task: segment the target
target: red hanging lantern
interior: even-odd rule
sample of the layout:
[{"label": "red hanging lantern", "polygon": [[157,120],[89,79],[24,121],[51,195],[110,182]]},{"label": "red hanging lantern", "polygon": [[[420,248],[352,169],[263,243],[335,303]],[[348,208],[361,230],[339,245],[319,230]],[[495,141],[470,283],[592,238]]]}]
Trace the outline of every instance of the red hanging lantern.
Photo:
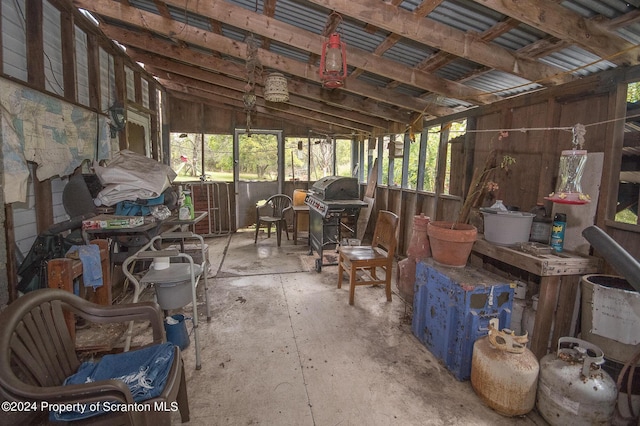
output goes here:
[{"label": "red hanging lantern", "polygon": [[340,37],[338,33],[334,33],[330,35],[329,40],[324,42],[322,46],[322,51],[320,63],[319,75],[324,87],[333,89],[344,86],[344,81],[347,76],[346,44],[340,41]]}]

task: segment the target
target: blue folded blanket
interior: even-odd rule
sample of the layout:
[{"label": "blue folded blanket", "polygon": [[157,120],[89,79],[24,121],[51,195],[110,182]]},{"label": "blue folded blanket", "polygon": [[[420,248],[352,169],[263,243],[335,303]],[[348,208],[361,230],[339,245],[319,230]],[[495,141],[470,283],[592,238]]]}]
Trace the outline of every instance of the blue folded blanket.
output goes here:
[{"label": "blue folded blanket", "polygon": [[[134,401],[138,403],[154,398],[160,395],[164,389],[173,360],[174,354],[174,344],[168,342],[134,351],[105,356],[98,362],[84,362],[76,373],[66,379],[64,385],[80,384],[112,379],[120,380],[126,383],[130,390]],[[87,418],[110,411],[116,411],[116,409],[109,409],[110,404],[118,404],[118,402],[106,402],[88,404],[80,404],[77,411],[50,411],[50,421],[69,421]]]},{"label": "blue folded blanket", "polygon": [[83,281],[85,287],[93,287],[94,289],[103,285],[102,270],[99,245],[89,244],[87,245],[73,245],[67,252],[67,254],[77,252],[83,265]]}]

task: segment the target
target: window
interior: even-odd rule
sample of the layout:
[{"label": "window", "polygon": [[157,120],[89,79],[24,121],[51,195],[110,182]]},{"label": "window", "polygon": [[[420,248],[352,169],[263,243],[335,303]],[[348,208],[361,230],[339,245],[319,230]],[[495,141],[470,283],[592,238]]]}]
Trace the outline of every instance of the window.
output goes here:
[{"label": "window", "polygon": [[421,134],[415,134],[411,140],[408,147],[409,153],[407,164],[407,189],[418,189],[418,181],[419,159],[419,154],[421,139]]},{"label": "window", "polygon": [[462,170],[463,166],[462,164],[452,167],[452,151],[456,149],[460,150],[460,144],[462,143],[466,129],[466,120],[459,122],[452,122],[447,127],[447,131],[444,132],[447,142],[443,149],[446,149],[446,158],[444,180],[443,193],[451,195],[462,195],[462,193],[452,193],[451,182],[452,181],[451,174],[451,170]]},{"label": "window", "polygon": [[424,146],[426,150],[424,168],[424,177],[422,189],[429,192],[435,192],[436,188],[435,186],[436,182],[437,164],[440,140],[440,125],[434,126],[427,129],[427,140]]},{"label": "window", "polygon": [[252,131],[251,135],[244,133],[239,133],[238,156],[238,162],[239,176],[240,180],[278,182],[278,136],[267,131],[260,133],[256,131]]},{"label": "window", "polygon": [[149,99],[149,82],[145,79],[141,79],[142,104],[144,108],[149,108],[150,104]]},{"label": "window", "polygon": [[[366,157],[364,167],[365,167],[364,178],[364,182],[368,182],[370,173],[373,166],[378,156],[377,145],[377,140],[375,137],[371,137],[366,141],[364,143],[364,153]],[[376,183],[378,181],[378,177],[376,175],[375,179]],[[380,165],[377,166],[380,167]]]},{"label": "window", "polygon": [[307,139],[295,138],[286,138],[285,143],[285,151],[284,155],[286,180],[291,181],[307,181],[308,177],[307,169],[308,167],[308,144]]},{"label": "window", "polygon": [[336,169],[335,175],[340,176],[344,176],[351,177],[353,172],[351,165],[351,140],[347,139],[336,139],[335,143],[336,157]]},{"label": "window", "polygon": [[86,33],[76,26],[74,26],[75,31],[76,83],[77,99],[80,104],[88,106],[90,102],[89,93],[89,82],[87,37]]},{"label": "window", "polygon": [[615,214],[615,222],[632,225],[639,225],[638,214],[638,204],[640,192],[640,82],[633,82],[628,85],[627,92],[627,117],[624,128],[623,145],[621,155],[621,163],[618,187],[618,193]]},{"label": "window", "polygon": [[171,133],[170,138],[171,166],[178,176],[175,180],[192,180],[199,177],[203,174],[201,161],[202,157],[201,142],[202,134],[192,133]]},{"label": "window", "polygon": [[126,94],[127,100],[134,102],[136,101],[135,84],[135,75],[133,70],[129,67],[125,67],[126,85]]},{"label": "window", "polygon": [[3,49],[2,53],[3,63],[3,72],[7,75],[24,81],[28,80],[27,69],[26,27],[24,15],[25,7],[25,0],[1,1],[2,23],[1,21]]},{"label": "window", "polygon": [[388,186],[389,184],[389,152],[390,136],[386,135],[378,138],[378,167],[381,168],[382,172],[381,184]]},{"label": "window", "polygon": [[402,182],[403,165],[404,143],[404,134],[395,134],[390,137],[388,149],[389,151],[389,176],[390,186],[401,186]]},{"label": "window", "polygon": [[113,56],[108,53],[101,47],[99,50],[100,74],[101,111],[106,113],[116,100],[115,83],[114,60]]},{"label": "window", "polygon": [[43,3],[43,32],[46,36],[43,41],[43,48],[45,75],[45,89],[61,96],[64,96],[64,83],[62,59],[62,43],[61,34],[60,11],[45,0]]},{"label": "window", "polygon": [[311,180],[316,181],[324,177],[334,175],[333,166],[334,162],[333,161],[334,145],[330,137],[322,135],[320,136],[311,137]]},{"label": "window", "polygon": [[205,173],[207,180],[218,181],[233,181],[233,136],[229,134],[205,134],[204,157],[205,169]]}]

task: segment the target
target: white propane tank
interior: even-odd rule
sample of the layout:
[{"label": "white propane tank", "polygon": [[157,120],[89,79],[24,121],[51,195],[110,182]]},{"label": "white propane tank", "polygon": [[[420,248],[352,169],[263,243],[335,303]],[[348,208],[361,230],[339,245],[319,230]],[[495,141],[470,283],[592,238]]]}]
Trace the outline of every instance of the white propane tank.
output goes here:
[{"label": "white propane tank", "polygon": [[536,402],[539,413],[552,426],[560,425],[564,426],[581,425],[609,425],[613,417],[617,396],[616,382],[600,367],[604,362],[604,353],[600,348],[586,341],[570,337],[563,337],[559,339],[557,353],[547,355],[540,360],[540,375]]},{"label": "white propane tank", "polygon": [[472,359],[471,378],[472,387],[478,396],[490,407],[499,413],[506,416],[521,416],[532,410],[535,405],[539,368],[539,364],[534,354],[525,347],[527,336],[517,336],[507,329],[498,330],[498,319],[491,319],[488,335],[477,340],[474,344]]}]

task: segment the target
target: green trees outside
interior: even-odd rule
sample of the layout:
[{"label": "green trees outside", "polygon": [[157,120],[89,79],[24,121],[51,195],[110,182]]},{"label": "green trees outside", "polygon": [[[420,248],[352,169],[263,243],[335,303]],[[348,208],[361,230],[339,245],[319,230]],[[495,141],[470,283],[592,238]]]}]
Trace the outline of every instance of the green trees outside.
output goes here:
[{"label": "green trees outside", "polygon": [[[637,182],[635,185],[635,190],[627,192],[635,192],[636,196],[635,203],[618,212],[615,216],[615,221],[618,222],[632,224],[638,224],[638,213]],[[640,82],[634,82],[627,85],[627,103],[636,103],[640,101]],[[628,182],[627,184],[620,182],[619,192],[623,192],[623,185],[632,186],[634,185]],[[624,200],[621,205],[627,205],[629,200]],[[622,198],[619,193],[619,204]]]},{"label": "green trees outside", "polygon": [[229,174],[231,180],[233,177],[233,135],[206,135],[205,155],[207,170],[207,172],[218,173],[224,173]]},{"label": "green trees outside", "polygon": [[250,176],[254,175],[256,180],[265,180],[270,181],[277,180],[278,143],[276,135],[254,133],[250,136],[242,133],[239,137],[239,160],[240,174],[246,176]]},{"label": "green trees outside", "polygon": [[627,102],[634,103],[639,101],[640,99],[640,82],[629,83],[627,90]]},{"label": "green trees outside", "polygon": [[[200,177],[204,174],[208,180],[221,181],[232,181],[234,161],[233,154],[233,134],[205,134],[203,144],[201,134],[180,134],[174,133],[170,135],[171,150],[171,166],[178,175],[178,180],[187,180]],[[284,142],[285,179],[307,180],[316,181],[326,175],[352,176],[351,151],[352,141],[348,139],[336,139],[335,144],[336,170],[333,169],[334,143],[328,138],[311,138],[311,176],[307,177],[308,152],[309,140],[305,138],[286,138]],[[419,164],[421,140],[424,135],[417,132],[409,146],[409,156],[406,166],[399,150],[394,160],[394,168],[392,185],[400,186],[402,179],[403,167],[407,167],[407,189],[420,188],[425,191],[435,192],[438,152],[440,145],[440,125],[427,129],[425,164]],[[242,133],[239,137],[239,158],[240,180],[277,180],[278,143],[276,134],[268,134],[254,133],[250,136]],[[389,185],[389,146],[390,142],[403,144],[404,134],[384,136],[383,158],[378,162],[382,168],[383,185]],[[466,123],[452,123],[450,130],[450,139],[461,134],[464,130]],[[418,170],[424,166],[424,182],[418,183]],[[447,188],[449,168],[447,164],[447,177],[445,181],[445,192],[449,193]],[[365,151],[368,147],[368,141],[364,141]],[[378,154],[377,148],[373,153],[375,158]],[[451,163],[449,153],[447,162]],[[205,171],[202,170],[203,158]],[[362,165],[366,171],[368,165]]]},{"label": "green trees outside", "polygon": [[170,134],[170,143],[171,167],[179,176],[196,177],[202,175],[201,158],[201,134],[191,134],[184,133],[180,134]]}]

